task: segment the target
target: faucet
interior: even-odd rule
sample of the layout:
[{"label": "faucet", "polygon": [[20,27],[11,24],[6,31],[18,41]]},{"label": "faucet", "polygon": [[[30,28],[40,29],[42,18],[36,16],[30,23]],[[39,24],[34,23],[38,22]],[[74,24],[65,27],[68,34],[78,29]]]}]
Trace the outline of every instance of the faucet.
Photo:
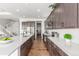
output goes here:
[{"label": "faucet", "polygon": [[59,33],[57,32],[52,32],[52,36],[55,37],[59,37]]}]

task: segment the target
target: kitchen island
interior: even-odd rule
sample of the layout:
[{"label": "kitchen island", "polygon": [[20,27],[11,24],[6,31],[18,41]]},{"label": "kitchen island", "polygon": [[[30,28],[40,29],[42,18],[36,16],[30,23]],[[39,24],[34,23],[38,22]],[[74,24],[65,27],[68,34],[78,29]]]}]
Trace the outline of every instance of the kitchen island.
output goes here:
[{"label": "kitchen island", "polygon": [[[47,47],[50,54],[51,55],[58,56],[79,56],[79,44],[78,44],[71,42],[71,45],[69,46],[67,45],[65,39],[61,39],[54,37],[47,37],[46,42],[45,41],[46,47]],[[55,55],[54,54],[55,52]]]},{"label": "kitchen island", "polygon": [[[20,38],[18,36],[12,37],[14,39],[13,42],[6,44],[0,44],[0,56],[11,56],[15,51],[21,47],[21,45],[31,37],[34,35],[32,34],[27,37],[24,37],[27,39],[20,40]],[[19,51],[18,51],[18,53],[21,53]],[[20,54],[17,54],[17,56],[18,55]]]}]

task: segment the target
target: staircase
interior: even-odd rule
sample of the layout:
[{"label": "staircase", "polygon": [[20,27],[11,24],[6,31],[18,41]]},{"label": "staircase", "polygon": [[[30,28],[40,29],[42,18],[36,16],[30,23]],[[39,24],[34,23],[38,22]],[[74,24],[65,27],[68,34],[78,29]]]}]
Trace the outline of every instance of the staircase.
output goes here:
[{"label": "staircase", "polygon": [[5,26],[0,25],[0,34],[6,34],[12,36],[14,36],[11,32],[4,27]]}]

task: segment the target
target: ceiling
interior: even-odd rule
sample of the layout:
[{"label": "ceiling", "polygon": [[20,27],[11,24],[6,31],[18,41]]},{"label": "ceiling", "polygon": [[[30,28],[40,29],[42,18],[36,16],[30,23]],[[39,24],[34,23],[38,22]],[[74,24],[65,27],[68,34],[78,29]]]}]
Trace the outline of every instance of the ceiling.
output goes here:
[{"label": "ceiling", "polygon": [[0,3],[0,25],[4,25],[3,26],[10,22],[13,22],[9,20],[13,20],[18,21],[19,18],[32,18],[30,19],[35,18],[37,19],[38,17],[38,19],[45,18],[47,18],[50,13],[52,9],[48,8],[51,3]]},{"label": "ceiling", "polygon": [[[52,3],[0,3],[0,12],[10,12],[12,14],[7,17],[9,17],[10,16],[24,18],[40,18],[38,19],[43,18],[47,18],[51,11],[51,8],[50,10],[49,5]],[[5,16],[2,17],[1,15],[0,18],[3,18]],[[6,16],[5,18],[7,18]]]}]

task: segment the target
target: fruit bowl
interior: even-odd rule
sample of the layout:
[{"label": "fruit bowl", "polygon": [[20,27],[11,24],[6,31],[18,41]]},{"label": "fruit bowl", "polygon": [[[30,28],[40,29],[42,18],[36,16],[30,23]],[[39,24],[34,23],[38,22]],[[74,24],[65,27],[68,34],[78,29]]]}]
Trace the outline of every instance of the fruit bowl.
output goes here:
[{"label": "fruit bowl", "polygon": [[5,44],[7,44],[13,42],[13,39],[8,37],[4,38],[2,38],[0,39],[0,43]]}]

